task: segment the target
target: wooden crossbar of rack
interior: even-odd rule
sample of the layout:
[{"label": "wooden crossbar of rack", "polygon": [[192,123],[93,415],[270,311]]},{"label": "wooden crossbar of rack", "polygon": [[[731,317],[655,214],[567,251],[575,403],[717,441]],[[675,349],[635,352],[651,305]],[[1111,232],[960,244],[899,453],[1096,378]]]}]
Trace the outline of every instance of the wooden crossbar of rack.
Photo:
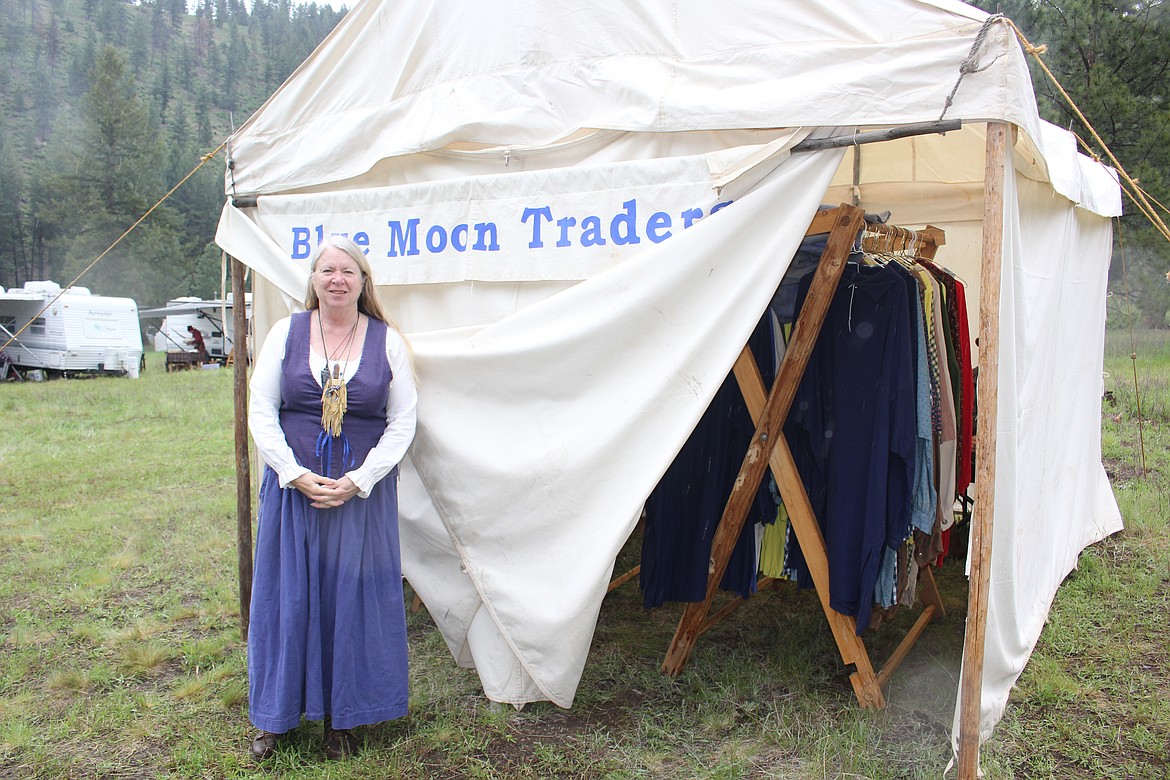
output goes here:
[{"label": "wooden crossbar of rack", "polygon": [[[941,598],[929,566],[921,569],[919,594],[925,608],[880,672],[875,672],[862,638],[857,636],[855,618],[838,613],[829,606],[829,571],[824,539],[783,433],[783,425],[849,255],[860,234],[864,251],[903,251],[913,245],[918,257],[931,260],[944,240],[943,231],[929,227],[920,232],[894,226],[865,223],[863,210],[846,204],[817,212],[805,234],[829,233],[826,244],[773,385],[768,391],[749,348],[745,346],[732,369],[756,427],[713,540],[705,600],[687,604],[661,667],[665,673],[676,677],[687,663],[699,636],[737,608],[743,599],[737,599],[710,615],[716,591],[767,467],[771,469],[807,563],[817,593],[844,664],[855,668],[849,677],[859,704],[865,708],[884,708],[882,688],[933,618],[944,614]],[[766,585],[772,581],[766,577],[759,584]]]}]

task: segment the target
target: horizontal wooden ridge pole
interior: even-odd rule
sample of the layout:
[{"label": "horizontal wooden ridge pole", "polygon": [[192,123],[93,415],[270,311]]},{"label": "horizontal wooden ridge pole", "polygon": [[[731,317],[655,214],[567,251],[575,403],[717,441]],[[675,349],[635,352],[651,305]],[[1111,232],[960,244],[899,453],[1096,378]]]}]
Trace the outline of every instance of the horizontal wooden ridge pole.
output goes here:
[{"label": "horizontal wooden ridge pole", "polygon": [[907,137],[930,134],[938,134],[961,129],[961,119],[915,123],[901,126],[826,138],[807,139],[797,144],[791,149],[792,153],[820,150],[886,141]]}]

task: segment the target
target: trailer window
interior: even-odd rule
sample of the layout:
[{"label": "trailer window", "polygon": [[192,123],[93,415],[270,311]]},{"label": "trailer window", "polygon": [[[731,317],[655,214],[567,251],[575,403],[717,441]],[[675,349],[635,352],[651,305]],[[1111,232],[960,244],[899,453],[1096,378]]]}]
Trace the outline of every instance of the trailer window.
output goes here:
[{"label": "trailer window", "polygon": [[45,335],[46,331],[46,321],[44,317],[38,317],[32,321],[29,330],[31,334],[38,335]]},{"label": "trailer window", "polygon": [[5,316],[0,316],[0,328],[3,332],[11,334],[14,330],[16,326],[15,320],[15,316],[3,315]]}]

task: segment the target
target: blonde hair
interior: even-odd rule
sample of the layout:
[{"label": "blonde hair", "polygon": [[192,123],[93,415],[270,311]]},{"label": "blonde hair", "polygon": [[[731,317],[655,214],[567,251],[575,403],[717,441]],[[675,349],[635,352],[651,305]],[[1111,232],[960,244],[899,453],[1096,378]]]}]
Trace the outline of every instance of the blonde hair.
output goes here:
[{"label": "blonde hair", "polygon": [[[353,240],[343,236],[333,236],[321,243],[314,252],[310,266],[310,275],[316,272],[317,266],[324,252],[329,249],[336,249],[345,253],[357,264],[362,275],[362,289],[358,302],[358,311],[370,317],[381,321],[399,330],[384,310],[378,297],[371,267],[362,250]],[[310,279],[307,288],[305,303],[306,310],[318,309],[320,304],[316,291]]]},{"label": "blonde hair", "polygon": [[[314,252],[310,265],[310,276],[315,273],[321,257],[326,250],[331,248],[340,250],[350,257],[357,265],[362,275],[363,283],[357,306],[359,312],[384,323],[398,333],[406,347],[408,359],[417,385],[418,380],[414,365],[413,349],[403,332],[386,312],[380,301],[373,278],[371,267],[361,247],[348,237],[342,236],[332,236],[321,243]],[[306,310],[311,311],[319,308],[320,302],[310,278],[304,303]]]}]

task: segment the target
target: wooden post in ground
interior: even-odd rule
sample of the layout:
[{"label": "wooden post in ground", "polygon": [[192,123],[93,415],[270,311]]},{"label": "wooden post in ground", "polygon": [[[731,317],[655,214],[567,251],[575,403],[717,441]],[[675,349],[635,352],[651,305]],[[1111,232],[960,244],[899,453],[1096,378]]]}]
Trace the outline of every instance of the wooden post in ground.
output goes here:
[{"label": "wooden post in ground", "polygon": [[1009,126],[1001,121],[987,124],[985,188],[980,283],[979,377],[977,396],[979,415],[976,444],[975,509],[971,527],[969,594],[960,695],[960,714],[958,760],[958,780],[975,780],[978,775],[980,737],[981,691],[990,578],[996,467],[997,399],[1000,289],[1004,227],[1004,186],[1008,160]]},{"label": "wooden post in ground", "polygon": [[237,551],[241,637],[247,639],[253,570],[252,541],[251,480],[247,416],[248,397],[247,393],[248,365],[247,309],[243,263],[232,257],[231,266],[233,305],[233,395],[237,496]]}]

